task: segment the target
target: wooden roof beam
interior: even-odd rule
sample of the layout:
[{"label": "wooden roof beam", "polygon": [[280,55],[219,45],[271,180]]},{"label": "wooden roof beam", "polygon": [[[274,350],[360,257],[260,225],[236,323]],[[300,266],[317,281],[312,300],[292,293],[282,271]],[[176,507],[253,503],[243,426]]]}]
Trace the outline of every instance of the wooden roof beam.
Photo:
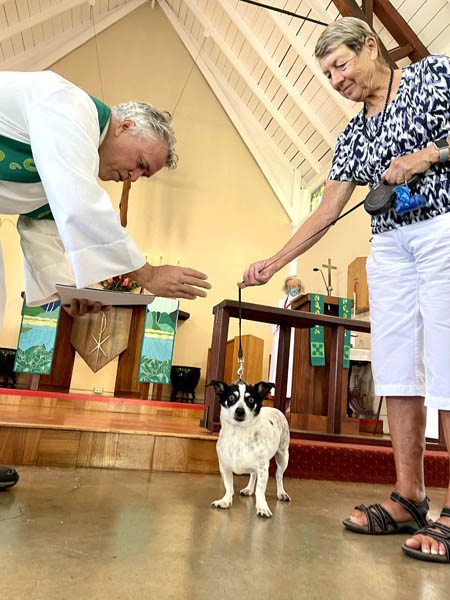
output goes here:
[{"label": "wooden roof beam", "polygon": [[411,45],[413,50],[407,55],[412,62],[416,62],[424,58],[429,55],[428,50],[408,24],[388,0],[374,0],[374,11],[377,16],[390,33],[399,44],[401,46]]},{"label": "wooden roof beam", "polygon": [[394,61],[397,62],[405,58],[410,56],[414,49],[413,48],[410,44],[406,44],[390,50],[390,54]]}]

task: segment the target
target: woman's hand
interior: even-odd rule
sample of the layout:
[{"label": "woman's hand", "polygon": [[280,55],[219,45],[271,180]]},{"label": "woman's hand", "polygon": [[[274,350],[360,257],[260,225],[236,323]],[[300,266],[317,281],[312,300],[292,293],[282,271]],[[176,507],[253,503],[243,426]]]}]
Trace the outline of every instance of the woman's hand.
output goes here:
[{"label": "woman's hand", "polygon": [[439,154],[433,147],[428,147],[408,155],[398,157],[393,159],[389,167],[380,177],[392,185],[400,185],[411,179],[413,175],[423,173],[436,161],[434,156]]},{"label": "woman's hand", "polygon": [[268,282],[272,276],[276,271],[273,267],[275,266],[270,259],[264,259],[266,260],[259,261],[252,264],[246,269],[243,275],[243,280],[237,284],[240,288],[244,288],[250,286],[262,285]]}]

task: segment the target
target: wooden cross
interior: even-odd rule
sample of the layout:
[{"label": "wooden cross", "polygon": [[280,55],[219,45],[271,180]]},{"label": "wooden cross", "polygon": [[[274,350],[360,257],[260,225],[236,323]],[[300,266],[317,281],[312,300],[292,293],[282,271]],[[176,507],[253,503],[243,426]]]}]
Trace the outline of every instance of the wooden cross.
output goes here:
[{"label": "wooden cross", "polygon": [[332,266],[331,264],[331,260],[332,259],[328,258],[328,264],[322,264],[322,267],[326,268],[328,271],[328,287],[330,295],[331,295],[331,292],[333,289],[331,285],[331,270],[336,270],[337,268],[336,266]]}]

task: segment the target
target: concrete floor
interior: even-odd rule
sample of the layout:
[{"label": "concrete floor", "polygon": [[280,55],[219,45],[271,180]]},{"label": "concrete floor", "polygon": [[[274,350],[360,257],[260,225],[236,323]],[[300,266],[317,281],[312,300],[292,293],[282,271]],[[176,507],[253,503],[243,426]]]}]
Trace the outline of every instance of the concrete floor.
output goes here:
[{"label": "concrete floor", "polygon": [[[0,597],[4,600],[32,600],[175,599],[179,600],[266,599],[404,600],[439,599],[448,597],[450,565],[436,565],[404,557],[400,547],[405,536],[371,537],[348,533],[340,524],[356,503],[380,501],[390,492],[389,486],[287,479],[285,487],[292,498],[291,505],[276,501],[274,480],[270,479],[267,498],[274,515],[270,521],[256,518],[253,499],[236,497],[234,506],[228,511],[211,510],[209,503],[223,495],[220,476],[91,469],[65,469],[38,467],[20,467],[21,478],[17,486],[0,494]],[[443,489],[431,489],[433,518],[437,517],[444,494]],[[235,490],[245,486],[246,478],[236,477]]]}]

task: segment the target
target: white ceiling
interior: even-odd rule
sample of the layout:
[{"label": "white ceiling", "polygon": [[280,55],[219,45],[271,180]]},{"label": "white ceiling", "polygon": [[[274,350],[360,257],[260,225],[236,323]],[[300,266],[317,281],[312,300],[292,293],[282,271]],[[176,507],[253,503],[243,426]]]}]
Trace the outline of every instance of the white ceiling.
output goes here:
[{"label": "white ceiling", "polygon": [[[313,56],[314,45],[324,26],[233,0],[157,0],[160,6],[170,21],[237,129],[293,222],[298,222],[306,199],[326,178],[337,135],[358,109],[335,93],[321,73]],[[36,70],[45,68],[142,4],[147,0],[42,0],[0,0],[0,70]],[[431,53],[450,54],[450,0],[391,0],[393,5]],[[330,0],[261,0],[265,3],[328,23],[340,16]],[[389,50],[399,45],[376,18],[373,26]]]}]

